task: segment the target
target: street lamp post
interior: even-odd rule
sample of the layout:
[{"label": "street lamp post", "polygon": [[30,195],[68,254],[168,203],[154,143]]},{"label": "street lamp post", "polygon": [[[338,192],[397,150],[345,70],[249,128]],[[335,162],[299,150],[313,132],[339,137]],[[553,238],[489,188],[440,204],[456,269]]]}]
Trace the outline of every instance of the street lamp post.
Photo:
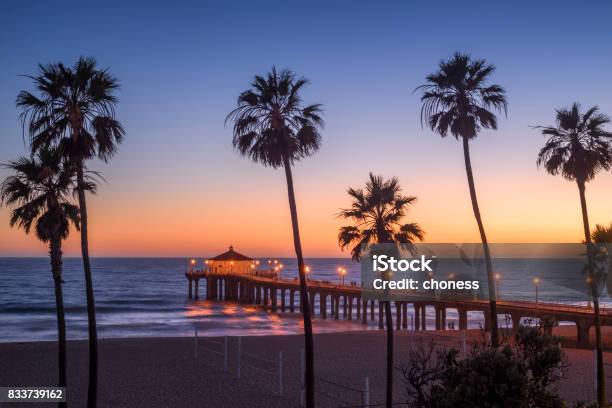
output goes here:
[{"label": "street lamp post", "polygon": [[345,276],[347,271],[346,270],[344,267],[338,267],[338,272],[340,275],[340,277],[339,277],[341,285],[344,286],[345,284]]},{"label": "street lamp post", "polygon": [[496,298],[499,299],[500,297],[500,293],[501,275],[500,273],[496,273],[495,275],[496,285]]},{"label": "street lamp post", "polygon": [[538,300],[539,294],[539,290],[540,278],[537,278],[537,277],[533,279],[533,281],[535,288],[535,299],[536,309],[538,306],[539,298]]}]

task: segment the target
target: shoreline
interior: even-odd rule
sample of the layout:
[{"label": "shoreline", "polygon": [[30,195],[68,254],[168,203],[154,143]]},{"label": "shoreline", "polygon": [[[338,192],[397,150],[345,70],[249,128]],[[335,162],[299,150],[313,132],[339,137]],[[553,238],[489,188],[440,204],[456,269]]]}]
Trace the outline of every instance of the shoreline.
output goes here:
[{"label": "shoreline", "polygon": [[[224,336],[216,334],[207,335],[207,331],[199,328],[198,338],[205,339],[217,339],[226,337],[233,338],[241,337],[245,338],[280,337],[299,336],[303,333],[297,332],[267,333],[263,331],[255,332],[248,332],[244,335],[230,334]],[[364,329],[361,325],[354,323],[354,329],[336,330],[330,327],[333,321],[325,321],[328,326],[319,331],[314,326],[314,335],[333,334],[377,333],[386,331],[374,326]],[[562,337],[562,345],[567,348],[578,349],[585,349],[576,346],[576,327],[572,324],[557,325],[553,330],[553,334]],[[110,337],[98,336],[99,340],[109,341],[124,340],[189,339],[194,339],[194,334],[189,335],[147,336],[124,336]],[[398,331],[394,330],[394,336],[406,335],[423,334],[434,337],[458,337],[462,334],[460,330],[434,330],[418,331],[404,330]],[[612,327],[602,325],[602,339],[605,352],[612,352]],[[17,344],[55,344],[58,340],[18,340],[16,341],[0,341],[0,348],[6,345]],[[470,337],[481,333],[481,329],[469,328],[466,332]],[[590,334],[591,347],[586,349],[594,349],[594,327],[591,327]],[[512,330],[500,327],[500,332],[512,337]],[[87,342],[87,337],[77,339],[68,339],[68,343],[77,342]],[[342,326],[349,327],[349,323],[340,320]],[[300,317],[295,314],[295,318]]]}]

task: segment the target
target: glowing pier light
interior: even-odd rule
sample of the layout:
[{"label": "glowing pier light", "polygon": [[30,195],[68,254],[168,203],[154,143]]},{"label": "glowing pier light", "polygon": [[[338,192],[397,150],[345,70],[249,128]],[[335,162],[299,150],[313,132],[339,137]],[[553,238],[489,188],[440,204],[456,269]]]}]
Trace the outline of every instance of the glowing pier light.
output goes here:
[{"label": "glowing pier light", "polygon": [[338,273],[340,274],[341,284],[343,287],[345,284],[345,274],[346,276],[347,270],[343,267],[338,267]]}]

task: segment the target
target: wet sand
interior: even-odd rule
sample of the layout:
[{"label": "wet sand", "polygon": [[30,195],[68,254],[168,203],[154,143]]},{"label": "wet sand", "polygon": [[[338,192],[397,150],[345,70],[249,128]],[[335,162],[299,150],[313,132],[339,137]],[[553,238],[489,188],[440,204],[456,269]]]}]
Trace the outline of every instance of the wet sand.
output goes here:
[{"label": "wet sand", "polygon": [[[196,358],[194,338],[151,338],[105,339],[100,341],[100,366],[99,407],[286,407],[299,406],[299,384],[300,350],[303,345],[303,336],[251,336],[242,338],[241,379],[237,378],[237,356],[238,338],[228,338],[229,371],[224,372],[223,338],[198,338]],[[383,403],[385,378],[385,333],[380,331],[325,333],[315,335],[315,364],[317,376],[317,404],[323,407],[360,406],[366,375],[370,384],[370,405]],[[52,342],[0,343],[0,386],[53,385],[56,380],[56,345]],[[570,368],[565,379],[559,386],[561,394],[569,401],[591,400],[595,394],[594,351],[566,348]],[[84,407],[86,399],[87,369],[87,342],[72,340],[69,344],[69,375],[68,398],[71,407]],[[420,338],[427,342],[433,339],[438,344],[460,348],[461,340],[458,332],[434,332],[416,333],[396,332],[396,366],[401,366],[411,346]],[[278,396],[278,375],[278,355],[279,350],[283,352],[283,370],[284,396]],[[405,401],[404,387],[398,370],[395,383],[395,399],[399,402]],[[609,398],[612,398],[612,353],[606,352],[605,357],[609,369],[608,381]],[[10,404],[9,407],[51,406],[48,404]],[[480,337],[479,331],[469,331],[468,340]],[[559,332],[572,332],[570,328],[559,328]],[[612,336],[609,330],[604,337],[609,341]]]}]

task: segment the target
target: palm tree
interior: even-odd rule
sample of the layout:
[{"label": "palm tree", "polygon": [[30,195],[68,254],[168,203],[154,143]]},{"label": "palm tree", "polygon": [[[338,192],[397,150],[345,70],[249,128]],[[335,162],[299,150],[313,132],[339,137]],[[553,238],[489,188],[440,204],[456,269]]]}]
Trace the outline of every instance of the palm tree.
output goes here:
[{"label": "palm tree", "polygon": [[496,68],[484,60],[473,60],[467,55],[456,52],[449,61],[441,61],[437,72],[427,76],[427,83],[418,87],[422,92],[421,122],[426,121],[428,126],[444,138],[449,132],[457,139],[462,140],[465,165],[473,211],[478,227],[485,257],[490,303],[490,314],[491,340],[494,347],[499,345],[495,284],[489,247],[478,203],[469,149],[469,142],[476,137],[481,129],[497,129],[497,118],[491,110],[507,112],[507,103],[504,89],[498,84],[486,84]]},{"label": "palm tree", "polygon": [[[398,179],[394,177],[386,181],[380,176],[375,176],[371,173],[364,189],[358,188],[349,188],[348,193],[353,200],[351,207],[340,211],[339,216],[353,221],[354,225],[341,227],[338,236],[339,246],[343,249],[352,246],[351,253],[353,260],[359,261],[363,245],[374,243],[398,243],[403,244],[414,253],[413,243],[417,240],[422,241],[425,233],[417,223],[401,223],[409,208],[416,201],[416,197],[402,195]],[[386,389],[386,406],[390,408],[393,403],[393,326],[390,301],[385,301],[384,305],[387,334]]]},{"label": "palm tree", "polygon": [[277,71],[274,66],[266,76],[255,76],[250,88],[238,96],[237,107],[227,115],[226,121],[233,120],[233,146],[242,155],[249,157],[254,161],[273,168],[283,167],[285,172],[292,225],[295,251],[297,256],[300,285],[300,296],[303,316],[305,339],[306,369],[305,377],[307,407],[314,407],[314,358],[311,316],[299,229],[291,166],[295,162],[318,151],[321,141],[320,130],[323,126],[320,104],[303,105],[300,93],[302,89],[308,82],[304,77],[299,78],[292,72],[288,70]]},{"label": "palm tree", "polygon": [[578,187],[581,207],[585,242],[587,246],[587,268],[593,296],[594,316],[596,336],[597,362],[597,398],[600,406],[606,406],[605,381],[601,334],[601,326],[599,302],[597,294],[597,282],[593,275],[593,252],[585,192],[587,182],[591,181],[600,170],[609,170],[612,166],[612,133],[605,131],[602,127],[610,122],[610,118],[599,112],[598,107],[592,107],[583,113],[579,104],[575,102],[569,109],[565,108],[556,110],[556,124],[552,126],[538,126],[544,136],[548,137],[546,144],[539,152],[537,162],[538,166],[544,166],[547,172],[553,175],[561,174],[566,180],[575,181]]},{"label": "palm tree", "polygon": [[[69,226],[71,222],[78,230],[79,226],[79,209],[71,203],[68,198],[73,191],[73,182],[74,168],[64,160],[58,150],[41,149],[35,157],[23,157],[4,165],[15,174],[8,176],[1,185],[0,192],[1,203],[13,208],[10,218],[10,225],[22,228],[29,233],[33,225],[38,239],[49,245],[50,261],[55,290],[58,338],[58,361],[59,377],[58,386],[67,387],[66,362],[66,333],[62,286],[62,241],[66,239],[69,233]],[[60,402],[59,407],[67,405]]]},{"label": "palm tree", "polygon": [[115,109],[117,102],[115,92],[119,86],[117,80],[105,69],[99,69],[94,59],[81,57],[71,68],[59,63],[39,66],[38,76],[29,76],[34,82],[38,95],[25,91],[20,92],[16,101],[18,108],[22,109],[21,117],[23,125],[30,137],[31,147],[33,153],[44,146],[60,145],[63,151],[75,165],[76,171],[78,200],[81,218],[81,246],[86,286],[89,344],[89,366],[88,407],[95,408],[97,404],[97,382],[98,361],[96,316],[92,277],[90,264],[88,238],[88,217],[86,199],[85,162],[95,157],[107,161],[115,152],[124,135],[124,128],[115,118]]}]

